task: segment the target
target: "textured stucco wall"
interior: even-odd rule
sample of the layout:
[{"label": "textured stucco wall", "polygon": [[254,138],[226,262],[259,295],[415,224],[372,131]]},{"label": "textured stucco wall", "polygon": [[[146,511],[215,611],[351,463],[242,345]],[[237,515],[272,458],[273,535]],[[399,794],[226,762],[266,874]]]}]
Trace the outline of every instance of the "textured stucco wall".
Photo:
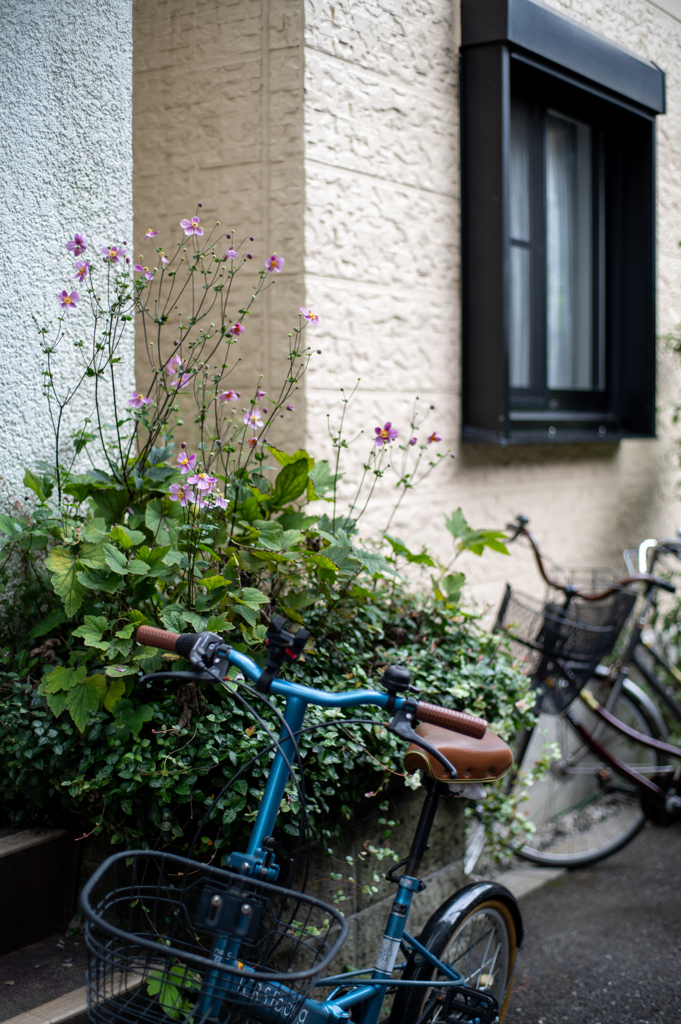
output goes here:
[{"label": "textured stucco wall", "polygon": [[[423,541],[447,555],[450,549],[442,514],[462,505],[470,521],[479,526],[502,526],[516,511],[527,513],[552,556],[566,564],[620,564],[621,549],[647,536],[671,532],[681,519],[671,413],[681,383],[678,364],[659,343],[658,440],[587,446],[539,446],[505,450],[460,444],[460,296],[458,107],[456,76],[459,16],[458,3],[445,0],[306,0],[305,53],[305,296],[323,320],[318,335],[324,355],[308,380],[308,433],[312,447],[321,446],[319,424],[327,410],[338,408],[339,387],[362,380],[349,415],[349,434],[362,427],[368,430],[389,418],[405,433],[413,395],[419,394],[422,406],[436,405],[432,420],[455,455],[404,505],[392,529],[403,538]],[[555,0],[553,7],[658,64],[667,72],[668,113],[658,119],[659,330],[665,333],[681,321],[681,177],[681,13],[675,18],[671,0],[660,6],[646,0]],[[528,559],[517,553],[512,564],[501,556],[468,557],[463,567],[480,599],[498,600],[501,580],[509,576],[537,590],[537,579]]]},{"label": "textured stucco wall", "polygon": [[[131,147],[132,25],[131,0],[100,0],[95,4],[77,0],[65,5],[48,0],[0,0],[0,101],[4,115],[0,143],[0,345],[0,418],[3,452],[3,502],[23,495],[23,467],[51,455],[51,431],[41,387],[41,356],[31,315],[45,323],[59,313],[57,296],[64,287],[73,288],[71,261],[63,261],[64,242],[78,229],[98,248],[110,241],[132,241],[132,151]],[[72,408],[66,430],[80,426],[90,402]],[[134,381],[131,337],[122,371],[126,387]],[[59,361],[66,380],[77,370],[72,355]],[[77,337],[81,313],[74,313],[70,337]]]},{"label": "textured stucco wall", "polygon": [[[202,202],[201,219],[234,229],[237,240],[253,234],[254,238],[247,246],[255,256],[247,277],[242,276],[235,296],[245,298],[267,255],[275,251],[286,259],[285,272],[276,278],[276,286],[261,295],[237,349],[241,360],[229,384],[243,391],[251,389],[262,372],[266,389],[282,377],[289,333],[303,299],[303,268],[302,3],[285,0],[208,0],[198,6],[193,0],[134,0],[134,186],[135,238],[140,238],[150,226],[160,231],[155,241],[170,250],[181,235],[179,221],[194,214],[197,202]],[[271,438],[281,443],[298,446],[304,439],[304,391],[295,398],[296,411]],[[139,333],[137,360],[139,387],[144,387],[147,361]]]}]

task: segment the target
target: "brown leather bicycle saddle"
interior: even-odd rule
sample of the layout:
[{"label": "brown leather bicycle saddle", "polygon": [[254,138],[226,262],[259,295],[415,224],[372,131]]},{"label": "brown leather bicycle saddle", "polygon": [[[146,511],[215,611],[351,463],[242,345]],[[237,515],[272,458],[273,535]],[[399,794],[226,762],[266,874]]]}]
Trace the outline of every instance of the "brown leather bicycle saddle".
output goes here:
[{"label": "brown leather bicycle saddle", "polygon": [[[430,724],[420,723],[414,731],[443,754],[457,770],[457,782],[493,782],[503,777],[513,763],[513,755],[508,745],[488,728],[482,739],[477,739]],[[442,781],[453,781],[445,778],[443,766],[426,751],[412,742],[404,754],[403,763],[406,770],[410,775],[421,768],[431,777]]]}]

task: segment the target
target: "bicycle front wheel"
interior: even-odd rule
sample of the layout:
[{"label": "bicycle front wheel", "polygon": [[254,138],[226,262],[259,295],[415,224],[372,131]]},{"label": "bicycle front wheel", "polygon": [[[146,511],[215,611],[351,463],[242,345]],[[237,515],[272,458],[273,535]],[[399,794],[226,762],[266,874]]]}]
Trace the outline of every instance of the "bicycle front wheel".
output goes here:
[{"label": "bicycle front wheel", "polygon": [[[548,753],[549,765],[545,777],[530,787],[524,812],[535,827],[534,833],[517,852],[523,858],[544,866],[575,867],[595,863],[620,849],[636,835],[645,822],[637,789],[625,779],[615,774],[586,746],[565,717],[541,714],[521,762],[519,779]],[[640,773],[648,777],[656,775],[664,766],[663,755],[644,747],[605,724],[578,699],[572,705],[580,719],[603,747]],[[647,736],[658,737],[658,729],[632,687],[627,692],[626,685],[611,711],[619,720]]]},{"label": "bicycle front wheel", "polygon": [[[494,996],[500,1008],[500,1021],[503,1022],[510,1000],[512,979],[518,950],[522,940],[522,921],[518,905],[510,892],[496,883],[482,882],[466,886],[447,901],[432,915],[419,937],[419,941],[444,964],[459,972],[466,986]],[[421,986],[408,989],[405,1000],[395,1000],[389,1024],[444,1024],[445,1001],[449,988],[437,985],[446,978],[420,955],[411,955],[403,974],[405,980],[432,981],[432,987]]]}]

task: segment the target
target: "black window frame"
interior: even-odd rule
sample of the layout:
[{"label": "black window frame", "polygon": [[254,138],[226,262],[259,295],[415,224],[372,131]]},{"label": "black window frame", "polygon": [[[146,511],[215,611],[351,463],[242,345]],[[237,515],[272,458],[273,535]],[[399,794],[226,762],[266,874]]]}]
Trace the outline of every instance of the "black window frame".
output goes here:
[{"label": "black window frame", "polygon": [[[624,437],[655,437],[655,116],[665,111],[665,77],[660,69],[534,0],[462,0],[462,39],[460,73],[462,199],[462,308],[463,326],[462,437],[465,442],[505,445],[618,440]],[[606,364],[605,392],[565,395],[558,409],[521,404],[509,385],[509,163],[511,91],[535,95],[539,104],[595,124],[601,141],[604,210],[605,278],[603,285]]]}]

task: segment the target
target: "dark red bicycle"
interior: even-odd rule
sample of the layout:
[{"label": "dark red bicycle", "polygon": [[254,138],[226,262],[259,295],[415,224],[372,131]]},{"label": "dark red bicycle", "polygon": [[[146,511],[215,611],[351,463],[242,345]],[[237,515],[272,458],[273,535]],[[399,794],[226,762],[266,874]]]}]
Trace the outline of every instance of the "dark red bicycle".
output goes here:
[{"label": "dark red bicycle", "polygon": [[[542,601],[506,586],[494,630],[505,634],[531,678],[539,714],[536,728],[522,731],[515,742],[516,772],[509,784],[520,790],[534,774],[539,776],[526,791],[527,799],[523,809],[535,829],[517,852],[524,858],[543,865],[572,867],[592,863],[614,853],[632,839],[647,820],[663,826],[681,817],[681,749],[669,743],[662,716],[647,694],[622,672],[640,638],[640,625],[658,590],[675,592],[672,583],[648,573],[638,573],[621,580],[607,570],[566,571],[548,563],[522,515],[509,525],[511,542],[522,536],[530,543],[548,592]],[[600,664],[614,649],[640,596],[644,607],[630,633],[620,659],[607,669]],[[543,776],[534,770],[544,764]]]}]

